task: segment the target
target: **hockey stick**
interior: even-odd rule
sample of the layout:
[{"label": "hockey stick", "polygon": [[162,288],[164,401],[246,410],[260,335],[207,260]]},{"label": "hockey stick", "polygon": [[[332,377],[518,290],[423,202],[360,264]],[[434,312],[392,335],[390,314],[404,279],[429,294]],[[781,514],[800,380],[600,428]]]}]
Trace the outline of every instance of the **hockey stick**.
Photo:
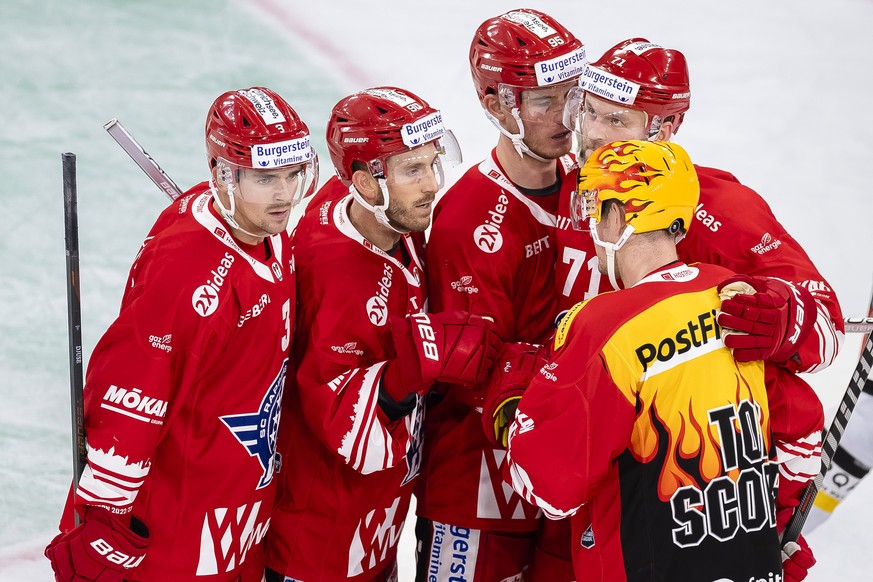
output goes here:
[{"label": "hockey stick", "polygon": [[183,193],[175,183],[131,135],[126,130],[117,119],[112,119],[103,125],[106,130],[134,161],[163,192],[172,200],[177,199]]},{"label": "hockey stick", "polygon": [[846,333],[861,333],[870,334],[873,330],[873,317],[869,316],[865,318],[845,318],[845,329]]},{"label": "hockey stick", "polygon": [[[786,543],[796,541],[801,532],[814,501],[815,497],[823,482],[824,478],[831,466],[832,458],[837,448],[862,391],[865,385],[870,379],[870,372],[873,365],[873,335],[867,335],[864,339],[865,343],[857,365],[833,420],[824,438],[821,456],[821,470],[814,480],[806,486],[801,497],[800,502],[786,526],[782,539],[783,547]],[[871,301],[868,313],[873,313],[873,295]],[[851,318],[847,318],[846,328],[849,332]],[[861,321],[870,321],[870,316]]]},{"label": "hockey stick", "polygon": [[[81,326],[81,300],[79,258],[77,201],[76,158],[74,153],[62,153],[66,264],[70,377],[73,454],[73,487],[78,486],[86,461],[86,451],[84,425],[83,374],[83,356]],[[79,524],[79,515],[74,511],[75,524]]]}]

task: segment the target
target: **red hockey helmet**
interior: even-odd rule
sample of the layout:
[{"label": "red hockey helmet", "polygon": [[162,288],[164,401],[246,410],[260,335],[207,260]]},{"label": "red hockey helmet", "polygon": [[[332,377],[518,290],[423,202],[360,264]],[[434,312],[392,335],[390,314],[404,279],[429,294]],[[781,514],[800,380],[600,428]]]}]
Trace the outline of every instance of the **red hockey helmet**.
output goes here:
[{"label": "red hockey helmet", "polygon": [[533,88],[555,84],[579,77],[586,67],[585,51],[582,42],[549,15],[532,9],[517,9],[485,21],[477,29],[470,48],[469,58],[471,71],[480,101],[489,93],[498,94],[501,84],[524,88]]},{"label": "red hockey helmet", "polygon": [[242,168],[273,168],[310,163],[316,156],[310,144],[310,134],[306,125],[282,97],[266,87],[253,87],[223,93],[212,104],[207,117],[205,131],[207,152],[210,168],[215,167],[219,158]]},{"label": "red hockey helmet", "polygon": [[366,165],[374,176],[385,177],[387,158],[437,140],[437,148],[449,164],[460,162],[460,151],[452,133],[444,128],[442,114],[416,95],[403,89],[385,86],[368,89],[343,98],[333,108],[327,127],[327,141],[330,154],[338,176],[346,184],[351,183],[354,162],[360,162]]},{"label": "red hockey helmet", "polygon": [[685,56],[679,50],[663,48],[643,38],[633,38],[621,42],[610,49],[598,60],[590,65],[583,75],[581,85],[584,90],[598,96],[647,113],[650,117],[649,124],[656,115],[662,120],[673,116],[673,132],[677,131],[684,118],[684,113],[690,108],[690,88],[689,75]]}]

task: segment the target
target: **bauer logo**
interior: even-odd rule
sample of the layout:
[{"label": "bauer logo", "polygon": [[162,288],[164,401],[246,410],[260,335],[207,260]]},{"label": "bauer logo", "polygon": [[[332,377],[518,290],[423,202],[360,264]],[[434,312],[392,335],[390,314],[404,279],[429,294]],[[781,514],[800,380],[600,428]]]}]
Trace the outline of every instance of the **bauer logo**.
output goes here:
[{"label": "bauer logo", "polygon": [[586,71],[587,65],[585,50],[584,48],[580,48],[571,52],[549,60],[536,63],[535,68],[537,83],[540,86],[549,85],[565,81],[570,80],[581,75]]},{"label": "bauer logo", "polygon": [[223,148],[226,147],[226,143],[217,138],[211,133],[209,135],[210,142],[211,141]]},{"label": "bauer logo", "polygon": [[401,136],[404,144],[411,148],[429,142],[442,136],[445,132],[442,121],[442,113],[438,111],[414,122],[405,124],[401,128]]},{"label": "bauer logo", "polygon": [[519,11],[512,11],[503,15],[502,18],[520,25],[542,39],[558,34],[556,30],[547,24],[538,16],[529,12]]},{"label": "bauer logo", "polygon": [[273,99],[260,89],[241,90],[239,93],[248,99],[252,104],[257,112],[262,118],[265,124],[271,125],[274,124],[285,123],[286,119],[283,114],[279,111]]},{"label": "bauer logo", "polygon": [[626,80],[593,66],[590,66],[585,69],[582,79],[581,85],[583,90],[612,101],[629,105],[634,103],[640,88],[638,84]]},{"label": "bauer logo", "polygon": [[266,145],[255,145],[251,147],[252,167],[269,168],[275,168],[308,162],[312,156],[312,150],[310,146],[310,139],[308,135],[301,138],[293,139]]}]

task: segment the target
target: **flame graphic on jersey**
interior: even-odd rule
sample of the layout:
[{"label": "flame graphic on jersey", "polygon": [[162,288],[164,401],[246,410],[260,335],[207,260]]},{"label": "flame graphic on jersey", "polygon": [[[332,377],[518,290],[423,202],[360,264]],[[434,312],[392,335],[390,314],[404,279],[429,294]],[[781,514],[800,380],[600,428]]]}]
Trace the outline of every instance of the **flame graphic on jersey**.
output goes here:
[{"label": "flame graphic on jersey", "polygon": [[[702,489],[714,479],[725,474],[735,481],[739,477],[740,469],[723,470],[721,450],[717,426],[709,421],[709,411],[720,406],[729,405],[731,401],[726,400],[716,403],[706,391],[705,387],[681,385],[669,390],[658,391],[653,400],[644,403],[636,418],[630,449],[635,458],[646,464],[664,454],[658,482],[658,494],[661,501],[668,502],[677,489],[684,486],[693,486]],[[745,399],[754,400],[756,395],[744,378],[738,372],[735,398],[734,403]],[[769,411],[762,411],[761,426],[765,450],[770,450]],[[676,401],[688,403],[687,409],[676,406]],[[734,429],[739,435],[740,430],[735,418]]]}]

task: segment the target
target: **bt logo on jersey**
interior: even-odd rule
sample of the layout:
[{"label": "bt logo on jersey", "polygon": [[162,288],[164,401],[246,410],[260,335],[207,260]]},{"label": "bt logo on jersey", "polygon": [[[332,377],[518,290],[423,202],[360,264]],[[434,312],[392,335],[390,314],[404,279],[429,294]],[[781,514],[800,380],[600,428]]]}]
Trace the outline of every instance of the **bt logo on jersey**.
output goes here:
[{"label": "bt logo on jersey", "polygon": [[508,208],[509,199],[505,194],[501,194],[498,198],[498,202],[493,210],[488,210],[489,219],[486,219],[483,224],[477,227],[473,233],[474,241],[479,249],[486,253],[490,254],[499,251],[503,243],[503,239],[500,230],[506,212]]},{"label": "bt logo on jersey", "polygon": [[530,244],[525,244],[525,258],[529,258],[539,254],[544,250],[549,248],[548,234]]}]

